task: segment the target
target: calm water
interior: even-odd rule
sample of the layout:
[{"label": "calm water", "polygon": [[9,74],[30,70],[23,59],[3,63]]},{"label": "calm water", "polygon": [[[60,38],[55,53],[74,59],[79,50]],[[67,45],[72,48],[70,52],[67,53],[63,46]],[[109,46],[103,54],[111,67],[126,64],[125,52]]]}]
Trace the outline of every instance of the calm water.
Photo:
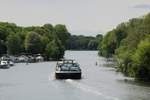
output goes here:
[{"label": "calm water", "polygon": [[[24,64],[17,64],[13,67],[9,69],[4,70],[0,69],[0,100],[150,100],[150,87],[148,84],[144,83],[138,83],[133,80],[133,79],[125,77],[120,73],[115,72],[114,68],[107,66],[110,66],[112,62],[107,62],[107,60],[101,57],[97,57],[97,51],[67,51],[65,55],[66,58],[72,58],[77,60],[80,64],[81,68],[83,72],[83,76],[82,74],[83,79],[79,80],[73,80],[69,79],[63,80],[57,80],[54,78],[54,74],[56,62],[55,62],[33,63],[28,65]],[[98,64],[96,67],[96,62],[98,62]]]}]

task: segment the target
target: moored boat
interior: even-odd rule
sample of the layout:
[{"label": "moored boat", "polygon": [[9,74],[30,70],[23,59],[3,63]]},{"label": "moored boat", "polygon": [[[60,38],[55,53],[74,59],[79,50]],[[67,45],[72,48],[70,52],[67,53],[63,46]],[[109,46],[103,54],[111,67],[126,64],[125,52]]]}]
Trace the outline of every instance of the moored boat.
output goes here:
[{"label": "moored boat", "polygon": [[8,61],[3,60],[1,61],[0,62],[0,68],[5,69],[9,68],[8,63]]},{"label": "moored boat", "polygon": [[14,62],[12,61],[8,61],[8,65],[10,66],[14,66]]}]

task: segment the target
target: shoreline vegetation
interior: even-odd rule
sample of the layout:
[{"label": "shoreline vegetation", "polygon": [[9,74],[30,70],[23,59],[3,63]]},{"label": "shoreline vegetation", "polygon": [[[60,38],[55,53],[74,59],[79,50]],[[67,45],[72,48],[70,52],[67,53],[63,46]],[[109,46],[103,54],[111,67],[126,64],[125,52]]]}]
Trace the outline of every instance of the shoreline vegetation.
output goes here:
[{"label": "shoreline vegetation", "polygon": [[131,19],[127,22],[122,23],[117,26],[117,27],[110,31],[106,34],[101,42],[99,42],[99,55],[106,57],[106,58],[113,57],[117,60],[118,68],[117,66],[118,71],[120,71],[124,73],[124,74],[128,76],[133,77],[138,80],[143,81],[150,81],[150,13],[146,15],[138,18],[135,18]]},{"label": "shoreline vegetation", "polygon": [[59,24],[58,24],[54,26],[51,24],[45,24],[42,26],[33,26],[25,27],[17,26],[16,24],[12,23],[4,22],[0,22],[0,57],[3,56],[9,55],[12,56],[19,56],[23,55],[30,56],[40,54],[44,57],[44,60],[58,60],[62,58],[63,58],[65,50],[97,50],[98,44],[102,37],[102,35],[97,35],[96,37],[79,35],[80,36],[75,35],[71,35],[71,33],[69,33],[65,25]]},{"label": "shoreline vegetation", "polygon": [[78,35],[79,36],[75,35],[71,35],[69,39],[68,40],[66,47],[67,50],[98,50],[98,46],[100,41],[101,41],[103,37],[101,34],[97,34],[99,35],[96,35],[96,37],[92,36],[88,36]]},{"label": "shoreline vegetation", "polygon": [[59,24],[55,26],[53,26],[50,24],[46,24],[42,26],[21,27],[13,23],[4,22],[0,22],[0,56],[8,54],[8,55],[12,55],[29,54],[41,54],[43,55],[45,60],[54,59],[58,59],[63,57],[65,49],[65,45],[68,38],[69,38],[70,34],[67,30],[65,25]]}]

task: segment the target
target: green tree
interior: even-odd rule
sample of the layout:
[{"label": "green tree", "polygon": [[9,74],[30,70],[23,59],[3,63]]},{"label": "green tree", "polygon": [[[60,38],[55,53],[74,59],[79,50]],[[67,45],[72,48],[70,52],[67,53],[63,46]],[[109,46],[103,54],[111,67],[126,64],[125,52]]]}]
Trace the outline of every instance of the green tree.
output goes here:
[{"label": "green tree", "polygon": [[67,42],[68,38],[69,40],[70,34],[67,29],[65,25],[59,24],[57,24],[54,28],[57,35],[59,39],[60,40],[61,40],[62,45],[64,45],[65,46]]},{"label": "green tree", "polygon": [[55,40],[51,41],[48,45],[47,43],[46,52],[47,59],[51,58],[52,59],[58,60],[58,59],[63,57],[64,53],[64,49],[61,47],[61,43],[60,45],[58,40]]},{"label": "green tree", "polygon": [[97,50],[98,45],[98,41],[96,40],[90,40],[88,44],[88,49],[91,50]]},{"label": "green tree", "polygon": [[[24,52],[35,54],[40,53],[47,56],[47,51],[49,51],[49,50],[45,48],[49,48],[51,47],[47,45],[49,44],[52,43],[52,49],[54,49],[51,55],[51,57],[57,58],[56,57],[56,53],[58,58],[62,58],[63,57],[65,48],[64,47],[66,44],[70,35],[65,26],[65,25],[58,24],[54,28],[52,24],[46,24],[42,26],[21,27],[13,23],[1,22],[0,23],[0,55],[1,57],[3,53],[4,54],[8,53],[14,55]],[[53,43],[54,42],[56,43]]]},{"label": "green tree", "polygon": [[44,29],[45,33],[44,36],[48,37],[51,42],[55,37],[57,37],[56,33],[55,35],[55,31],[52,25],[50,24],[43,24],[45,25],[41,28]]},{"label": "green tree", "polygon": [[50,41],[50,39],[48,37],[44,36],[41,37],[42,49],[42,53],[45,53],[45,49],[47,45]]},{"label": "green tree", "polygon": [[99,52],[100,55],[107,57],[111,57],[115,52],[115,50],[117,46],[116,37],[115,30],[113,30],[111,31],[106,34],[101,42]]},{"label": "green tree", "polygon": [[150,31],[150,12],[148,15],[138,18],[134,18],[125,23],[122,23],[119,25],[114,29],[106,34],[103,39],[102,42],[99,43],[100,47],[99,52],[102,56],[109,57],[109,55],[115,55],[115,56],[117,59],[118,65],[118,69],[124,73],[129,76],[134,76],[134,77],[146,80],[150,80],[150,73],[149,69],[150,63],[149,64],[150,56],[149,58],[150,52],[149,53],[150,47],[150,35],[149,37]]},{"label": "green tree", "polygon": [[8,54],[15,55],[21,53],[21,48],[22,50],[21,46],[22,46],[21,40],[18,34],[13,33],[11,34],[7,37],[7,48]]},{"label": "green tree", "polygon": [[138,46],[137,51],[136,49],[135,55],[134,53],[132,60],[133,58],[133,64],[132,68],[133,66],[133,71],[132,71],[135,75],[136,78],[139,78],[143,80],[150,80],[150,37],[149,35],[149,40],[147,40],[141,41],[139,45]]},{"label": "green tree", "polygon": [[67,43],[66,48],[70,50],[97,50],[98,44],[100,40],[100,39],[97,35],[97,37],[88,36],[78,35],[80,36],[75,35],[71,35]]},{"label": "green tree", "polygon": [[34,32],[29,32],[26,37],[25,42],[25,48],[28,53],[37,54],[37,53],[41,53],[42,51],[42,46],[41,39],[38,33]]}]

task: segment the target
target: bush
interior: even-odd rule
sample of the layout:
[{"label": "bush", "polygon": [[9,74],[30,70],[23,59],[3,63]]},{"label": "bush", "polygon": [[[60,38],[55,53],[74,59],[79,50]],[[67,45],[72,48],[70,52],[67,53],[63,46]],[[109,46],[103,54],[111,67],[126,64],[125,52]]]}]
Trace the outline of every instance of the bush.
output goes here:
[{"label": "bush", "polygon": [[141,79],[146,80],[150,80],[150,41],[148,41],[144,40],[146,41],[141,41],[140,44],[139,44],[137,49],[135,53],[132,58],[133,60],[133,69],[135,73],[135,77]]}]

